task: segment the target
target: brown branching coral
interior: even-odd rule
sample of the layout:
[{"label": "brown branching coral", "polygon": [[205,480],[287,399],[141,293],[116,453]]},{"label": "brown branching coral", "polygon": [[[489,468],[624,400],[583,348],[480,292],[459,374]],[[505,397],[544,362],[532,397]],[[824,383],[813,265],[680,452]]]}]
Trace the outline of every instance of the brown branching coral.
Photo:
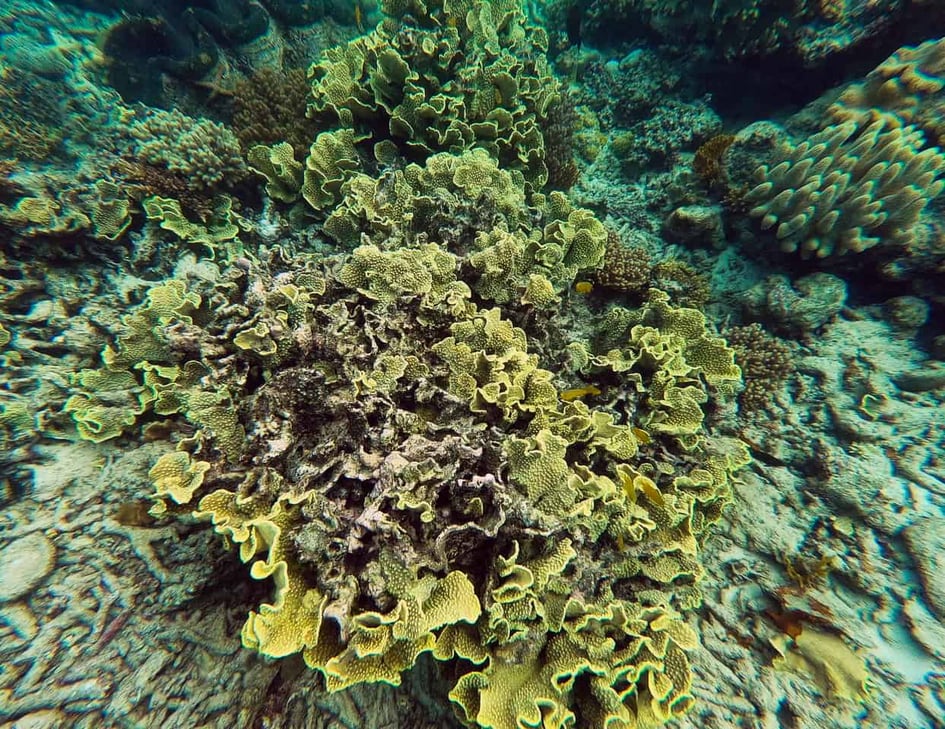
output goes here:
[{"label": "brown branching coral", "polygon": [[183,210],[195,214],[202,220],[207,220],[213,212],[213,198],[192,189],[183,174],[136,159],[118,161],[115,167],[115,172],[130,183],[127,190],[138,200],[155,195],[178,200]]},{"label": "brown branching coral", "polygon": [[711,190],[723,184],[725,180],[723,167],[721,161],[723,156],[735,139],[734,135],[720,134],[711,138],[699,147],[694,156],[692,163],[693,169],[696,173]]},{"label": "brown branching coral", "polygon": [[257,145],[270,145],[287,141],[301,159],[305,157],[315,136],[315,125],[306,116],[306,108],[310,93],[310,86],[303,68],[292,68],[284,71],[261,69],[235,85],[232,95],[233,108],[232,127],[244,150],[248,150]]},{"label": "brown branching coral", "polygon": [[772,403],[774,394],[780,387],[796,370],[789,347],[780,339],[766,332],[760,324],[754,323],[747,326],[730,327],[725,333],[726,342],[734,349],[736,362],[742,370],[745,386],[739,401],[742,409],[749,412],[762,410]]},{"label": "brown branching coral", "polygon": [[652,268],[649,253],[641,247],[627,247],[622,244],[616,233],[609,231],[606,250],[601,267],[594,272],[595,283],[599,286],[621,292],[642,295],[649,286]]},{"label": "brown branching coral", "polygon": [[677,259],[671,259],[658,263],[652,270],[653,286],[669,294],[673,301],[683,306],[698,309],[704,306],[710,299],[711,290],[708,278],[684,260]]},{"label": "brown branching coral", "polygon": [[546,148],[545,163],[548,169],[548,184],[550,188],[567,190],[571,188],[578,179],[579,171],[574,159],[574,134],[577,126],[578,116],[572,100],[566,93],[562,93],[555,101],[551,103],[542,122]]}]

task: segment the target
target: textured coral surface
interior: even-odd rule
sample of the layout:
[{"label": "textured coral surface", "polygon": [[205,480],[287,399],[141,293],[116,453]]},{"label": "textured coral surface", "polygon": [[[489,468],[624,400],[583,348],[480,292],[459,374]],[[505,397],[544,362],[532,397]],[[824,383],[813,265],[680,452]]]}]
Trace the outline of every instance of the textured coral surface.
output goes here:
[{"label": "textured coral surface", "polygon": [[[12,0],[0,17],[0,597],[0,723],[5,727],[314,727],[318,729],[630,729],[638,727],[938,727],[945,709],[945,543],[943,281],[942,39],[928,37],[940,11],[880,2],[520,2],[516,0],[384,0],[380,3],[137,2]],[[725,84],[754,89],[772,87],[734,108]],[[860,51],[847,79],[825,61]]]}]

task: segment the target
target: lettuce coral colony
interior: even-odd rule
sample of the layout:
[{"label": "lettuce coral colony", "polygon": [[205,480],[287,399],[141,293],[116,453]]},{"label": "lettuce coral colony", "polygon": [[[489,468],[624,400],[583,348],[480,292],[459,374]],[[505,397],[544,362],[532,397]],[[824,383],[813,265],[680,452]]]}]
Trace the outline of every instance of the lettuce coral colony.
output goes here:
[{"label": "lettuce coral colony", "polygon": [[[559,90],[545,65],[543,33],[527,25],[518,3],[386,3],[386,20],[372,33],[330,51],[313,68],[312,116],[322,124],[306,160],[297,160],[290,145],[254,146],[246,155],[276,204],[304,206],[345,251],[323,257],[257,257],[228,265],[218,283],[189,288],[179,278],[151,287],[145,302],[126,316],[100,367],[77,372],[67,408],[83,437],[99,442],[130,431],[156,416],[167,417],[178,447],[152,465],[156,516],[192,513],[213,523],[258,580],[271,580],[273,596],[249,614],[242,631],[243,645],[273,659],[299,652],[332,691],[367,682],[397,683],[423,652],[456,665],[451,700],[468,725],[512,729],[522,726],[646,727],[682,714],[692,703],[688,654],[699,642],[683,615],[699,603],[699,541],[730,497],[732,477],[749,460],[744,446],[706,433],[702,407],[741,380],[732,350],[710,333],[699,311],[675,307],[656,289],[643,309],[619,317],[618,348],[598,352],[593,341],[575,342],[570,354],[587,364],[571,374],[542,367],[562,357],[553,344],[532,342],[537,320],[546,333],[559,327],[553,311],[581,273],[601,266],[609,234],[592,212],[573,206],[561,192],[547,192],[540,121]],[[182,172],[204,189],[241,173],[233,137],[208,133],[177,112],[152,117],[133,128],[144,162]],[[154,196],[141,203],[148,218],[182,239],[223,255],[240,227],[189,222],[177,201]],[[631,394],[618,410],[591,408],[561,384],[571,377],[598,378],[600,370],[614,373]],[[193,143],[208,151],[204,157],[176,152]],[[218,207],[217,220],[230,220],[230,207]]]},{"label": "lettuce coral colony", "polygon": [[[0,162],[6,178],[0,189],[0,440],[6,500],[14,503],[37,442],[50,439],[109,455],[108,447],[138,452],[137,489],[96,529],[127,540],[166,587],[176,569],[198,572],[160,594],[202,619],[194,582],[218,580],[229,649],[268,683],[236,710],[208,709],[204,725],[290,726],[290,692],[316,686],[320,701],[432,678],[422,709],[472,729],[633,729],[705,719],[696,702],[714,690],[696,662],[752,649],[768,665],[805,675],[812,690],[861,708],[874,667],[821,592],[838,580],[876,597],[872,573],[849,556],[830,558],[830,571],[783,586],[829,552],[820,541],[880,550],[823,504],[833,499],[888,536],[905,532],[882,467],[921,442],[918,425],[898,451],[882,439],[917,422],[889,394],[899,387],[923,407],[943,381],[939,369],[886,376],[844,327],[859,290],[841,276],[842,258],[908,289],[862,317],[885,317],[898,338],[917,337],[942,309],[942,206],[942,40],[904,46],[862,79],[837,89],[793,118],[732,130],[701,85],[694,66],[794,56],[814,64],[865,11],[856,3],[731,2],[703,8],[653,0],[527,3],[522,0],[384,0],[372,3],[139,0],[93,44],[68,46],[59,31],[31,32],[28,69],[12,40],[0,41]],[[0,599],[0,637],[37,635],[27,603],[74,550],[56,535],[58,512],[0,544],[0,563],[15,577]],[[741,523],[764,507],[776,515],[821,509],[773,567],[750,561],[747,533],[786,540],[773,526]],[[613,20],[642,24],[653,41],[608,60],[581,39],[607,42]],[[932,522],[903,539],[929,595],[941,594],[926,552]],[[26,694],[0,678],[0,719],[35,718]],[[108,613],[90,618],[95,649],[109,644],[133,616]],[[911,451],[907,468],[938,494],[938,465]],[[75,19],[117,10],[113,0],[76,0]],[[49,610],[79,610],[102,592],[97,583]],[[806,275],[794,277],[731,252],[736,246]],[[680,61],[673,46],[691,35],[706,55]],[[815,350],[821,337],[848,348],[839,364]],[[794,719],[764,695],[756,716]],[[84,656],[74,627],[51,642]],[[23,687],[43,679],[40,669],[15,669]],[[106,455],[97,485],[119,482]],[[371,718],[349,716],[328,726],[373,726]],[[926,625],[910,593],[909,625]],[[844,478],[871,494],[867,510]],[[0,32],[21,27],[0,16]]]}]

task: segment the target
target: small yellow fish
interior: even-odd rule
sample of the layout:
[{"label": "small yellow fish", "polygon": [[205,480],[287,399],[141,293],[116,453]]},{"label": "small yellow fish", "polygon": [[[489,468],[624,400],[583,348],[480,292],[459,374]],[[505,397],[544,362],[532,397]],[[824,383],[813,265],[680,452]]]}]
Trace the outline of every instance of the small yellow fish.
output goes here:
[{"label": "small yellow fish", "polygon": [[596,396],[601,394],[601,390],[593,385],[585,385],[585,386],[562,391],[559,396],[562,401],[569,402],[589,396]]},{"label": "small yellow fish", "polygon": [[363,21],[363,16],[362,9],[360,3],[355,3],[354,13],[355,23],[357,28],[359,32],[364,32]]},{"label": "small yellow fish", "polygon": [[580,294],[585,295],[590,294],[593,290],[593,283],[586,281],[578,281],[574,286],[576,292]]},{"label": "small yellow fish", "polygon": [[634,479],[634,485],[640,488],[640,489],[649,500],[658,506],[664,506],[665,502],[661,492],[653,481],[649,478],[641,475]]}]

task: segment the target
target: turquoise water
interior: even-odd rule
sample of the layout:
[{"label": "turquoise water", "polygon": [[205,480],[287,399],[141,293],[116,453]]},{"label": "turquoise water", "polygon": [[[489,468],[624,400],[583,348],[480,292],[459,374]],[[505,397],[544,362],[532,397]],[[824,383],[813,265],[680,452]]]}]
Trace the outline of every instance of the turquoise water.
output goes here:
[{"label": "turquoise water", "polygon": [[226,727],[590,729],[645,727],[942,727],[945,713],[945,405],[945,16],[936,2],[660,3],[653,0],[385,0],[381,2],[0,0],[0,672],[0,725],[7,727]]}]

